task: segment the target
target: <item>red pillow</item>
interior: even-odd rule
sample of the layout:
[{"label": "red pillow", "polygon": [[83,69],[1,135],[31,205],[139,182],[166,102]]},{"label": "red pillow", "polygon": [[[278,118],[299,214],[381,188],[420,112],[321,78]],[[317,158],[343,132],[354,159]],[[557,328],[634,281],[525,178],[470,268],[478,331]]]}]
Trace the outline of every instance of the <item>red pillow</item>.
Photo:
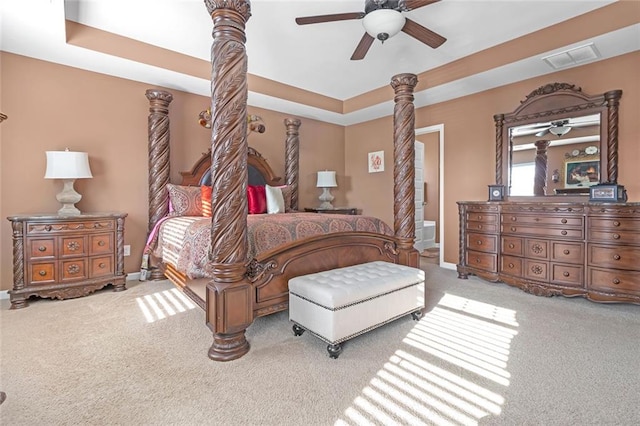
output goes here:
[{"label": "red pillow", "polygon": [[258,186],[248,185],[247,189],[247,193],[248,205],[249,214],[261,214],[267,212],[267,208],[266,193],[265,186]]},{"label": "red pillow", "polygon": [[202,216],[207,217],[211,217],[212,215],[211,205],[212,191],[212,187],[207,185],[202,185],[201,188]]}]

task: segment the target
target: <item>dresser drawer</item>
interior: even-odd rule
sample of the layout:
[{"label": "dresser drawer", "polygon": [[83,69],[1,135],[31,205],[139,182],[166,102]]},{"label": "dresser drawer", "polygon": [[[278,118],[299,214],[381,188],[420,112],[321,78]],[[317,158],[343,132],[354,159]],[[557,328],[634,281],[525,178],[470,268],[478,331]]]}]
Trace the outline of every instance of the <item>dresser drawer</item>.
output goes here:
[{"label": "dresser drawer", "polygon": [[466,229],[470,231],[491,232],[496,232],[498,228],[498,227],[497,223],[488,223],[473,221],[469,221],[466,225]]},{"label": "dresser drawer", "polygon": [[113,233],[106,233],[104,234],[97,234],[89,236],[89,255],[113,253]]},{"label": "dresser drawer", "polygon": [[527,239],[525,247],[525,256],[530,258],[539,259],[548,259],[549,250],[548,249],[549,241],[532,239]]},{"label": "dresser drawer", "polygon": [[588,265],[593,266],[607,268],[625,269],[632,270],[637,270],[640,263],[640,247],[620,246],[609,246],[593,244],[588,244]]},{"label": "dresser drawer", "polygon": [[583,282],[583,267],[581,266],[552,263],[551,266],[551,282],[553,283],[584,287]]},{"label": "dresser drawer", "polygon": [[552,248],[551,252],[552,254],[551,260],[566,263],[579,264],[583,264],[584,258],[583,243],[551,242]]},{"label": "dresser drawer", "polygon": [[498,224],[498,215],[495,213],[477,212],[473,211],[469,211],[467,214],[467,221],[481,222],[487,224]]},{"label": "dresser drawer", "polygon": [[501,237],[501,253],[510,255],[523,256],[524,254],[524,239],[516,237]]},{"label": "dresser drawer", "polygon": [[592,241],[613,243],[620,244],[618,243],[631,244],[640,244],[640,232],[620,231],[611,231],[598,229],[594,229],[590,228],[588,234],[588,240]]},{"label": "dresser drawer", "polygon": [[85,256],[87,255],[86,238],[82,236],[73,235],[75,236],[65,236],[59,237],[59,252],[61,257],[72,257]]},{"label": "dresser drawer", "polygon": [[495,253],[497,252],[497,235],[486,235],[474,233],[468,233],[467,236],[466,246],[468,249],[486,252]]},{"label": "dresser drawer", "polygon": [[506,256],[502,255],[500,262],[500,272],[506,274],[519,277],[522,276],[523,263],[523,259],[518,257],[510,256]]},{"label": "dresser drawer", "polygon": [[526,279],[527,278],[540,281],[549,281],[548,262],[542,262],[533,260],[525,259],[525,267],[523,275]]},{"label": "dresser drawer", "polygon": [[32,263],[29,268],[28,273],[28,284],[40,285],[53,283],[56,281],[55,266],[56,266],[55,262],[44,262],[40,263]]},{"label": "dresser drawer", "polygon": [[640,272],[636,271],[606,270],[590,267],[588,269],[589,273],[588,286],[592,289],[607,292],[611,292],[620,293],[618,292],[631,293],[640,295]]},{"label": "dresser drawer", "polygon": [[534,215],[512,214],[502,214],[501,221],[503,225],[513,224],[526,225],[554,225],[566,227],[578,227],[582,228],[583,224],[583,217],[574,215],[570,216],[542,215]]},{"label": "dresser drawer", "polygon": [[629,218],[611,218],[589,217],[588,222],[588,226],[591,228],[597,228],[608,229],[612,231],[633,231],[640,232],[640,221]]},{"label": "dresser drawer", "polygon": [[502,227],[502,232],[509,234],[523,234],[547,237],[552,238],[562,238],[583,239],[583,228],[555,228],[545,227],[523,226],[512,224],[504,224]]},{"label": "dresser drawer", "polygon": [[497,272],[497,255],[473,251],[466,251],[466,264],[470,267],[490,272]]},{"label": "dresser drawer", "polygon": [[36,234],[71,233],[78,233],[78,231],[86,232],[87,231],[100,231],[115,230],[115,221],[110,219],[108,220],[94,220],[72,221],[62,221],[57,223],[41,222],[36,221],[28,222],[26,231],[28,235]]},{"label": "dresser drawer", "polygon": [[87,258],[82,258],[80,259],[72,259],[60,261],[60,271],[61,277],[60,281],[62,282],[74,280],[84,279],[88,278],[87,269]]},{"label": "dresser drawer", "polygon": [[90,277],[98,277],[108,275],[112,275],[114,271],[113,264],[113,256],[102,256],[98,257],[90,258]]},{"label": "dresser drawer", "polygon": [[55,238],[51,238],[33,239],[31,238],[27,240],[27,252],[31,259],[52,258],[56,256],[55,246],[56,248]]}]

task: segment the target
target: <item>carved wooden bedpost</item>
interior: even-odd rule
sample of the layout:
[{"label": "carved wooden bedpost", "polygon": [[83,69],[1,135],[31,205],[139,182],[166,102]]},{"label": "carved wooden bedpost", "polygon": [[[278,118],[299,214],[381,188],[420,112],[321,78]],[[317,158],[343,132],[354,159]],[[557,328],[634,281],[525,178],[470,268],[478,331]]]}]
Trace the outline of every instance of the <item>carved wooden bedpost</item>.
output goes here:
[{"label": "carved wooden bedpost", "polygon": [[[149,208],[148,213],[148,236],[159,220],[168,214],[168,207],[169,203],[166,185],[169,181],[170,167],[170,134],[169,105],[173,98],[172,94],[166,91],[154,89],[148,89],[145,94],[150,103],[148,122],[148,160],[149,164],[148,187]],[[163,274],[157,267],[151,270],[151,279],[164,279]]]},{"label": "carved wooden bedpost", "polygon": [[496,140],[496,184],[499,185],[503,185],[503,151],[502,149],[504,125],[504,114],[497,114],[493,116],[495,124]]},{"label": "carved wooden bedpost", "polygon": [[299,128],[301,124],[301,120],[290,118],[283,120],[286,127],[285,160],[285,184],[292,187],[292,193],[291,206],[293,210],[298,210],[298,190],[299,168]]},{"label": "carved wooden bedpost", "polygon": [[248,179],[247,172],[247,65],[245,25],[250,16],[250,2],[246,0],[204,0],[213,22],[212,67],[211,85],[212,89],[211,109],[212,113],[212,165],[211,169],[212,187],[212,219],[210,259],[213,265],[213,279],[207,283],[206,321],[213,334],[213,343],[209,350],[209,358],[219,361],[227,361],[239,358],[249,351],[249,345],[245,337],[245,330],[253,321],[251,285],[245,278],[248,248],[247,237],[247,204],[246,191]]},{"label": "carved wooden bedpost", "polygon": [[415,112],[413,91],[417,83],[417,75],[405,73],[392,77],[391,84],[395,92],[394,121],[394,229],[395,235],[398,240],[399,262],[406,265],[416,267],[418,266],[419,252],[414,248],[415,236]]},{"label": "carved wooden bedpost", "polygon": [[534,184],[533,193],[537,196],[541,196],[546,195],[546,186],[548,167],[547,162],[548,164],[547,152],[550,142],[547,140],[539,140],[534,143],[536,147],[535,167]]},{"label": "carved wooden bedpost", "polygon": [[618,130],[619,102],[622,95],[622,90],[614,90],[605,93],[604,96],[607,103],[608,139],[608,146],[607,151],[608,155],[607,162],[607,182],[613,183],[617,183],[618,175]]}]

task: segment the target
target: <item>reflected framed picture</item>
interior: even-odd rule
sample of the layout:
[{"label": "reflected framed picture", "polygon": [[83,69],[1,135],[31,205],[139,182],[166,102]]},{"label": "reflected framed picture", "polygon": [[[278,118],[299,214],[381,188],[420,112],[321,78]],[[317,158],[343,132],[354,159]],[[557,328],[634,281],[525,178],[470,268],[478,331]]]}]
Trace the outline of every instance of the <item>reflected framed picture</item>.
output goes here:
[{"label": "reflected framed picture", "polygon": [[384,170],[384,151],[377,151],[368,153],[368,173],[383,172]]},{"label": "reflected framed picture", "polygon": [[569,161],[565,162],[564,179],[564,184],[565,188],[572,188],[589,187],[599,183],[600,171],[600,160],[577,160],[575,161]]}]

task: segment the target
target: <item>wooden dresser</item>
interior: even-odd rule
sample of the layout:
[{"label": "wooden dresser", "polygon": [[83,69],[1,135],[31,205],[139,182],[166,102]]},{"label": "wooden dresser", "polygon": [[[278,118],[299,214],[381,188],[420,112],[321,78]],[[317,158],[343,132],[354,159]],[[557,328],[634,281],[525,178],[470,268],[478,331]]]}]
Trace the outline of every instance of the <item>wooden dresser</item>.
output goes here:
[{"label": "wooden dresser", "polygon": [[28,307],[27,299],[32,296],[66,299],[84,296],[109,284],[113,285],[115,291],[125,290],[124,255],[124,227],[125,213],[96,213],[64,217],[50,214],[36,215],[24,215],[8,217],[13,231],[13,262],[14,284],[10,293],[11,309]]},{"label": "wooden dresser", "polygon": [[509,202],[458,202],[460,219],[460,246],[458,270],[460,279],[472,274],[491,281],[507,283],[537,295],[583,296],[591,300],[601,302],[627,302],[640,304],[640,203],[545,203]]}]

